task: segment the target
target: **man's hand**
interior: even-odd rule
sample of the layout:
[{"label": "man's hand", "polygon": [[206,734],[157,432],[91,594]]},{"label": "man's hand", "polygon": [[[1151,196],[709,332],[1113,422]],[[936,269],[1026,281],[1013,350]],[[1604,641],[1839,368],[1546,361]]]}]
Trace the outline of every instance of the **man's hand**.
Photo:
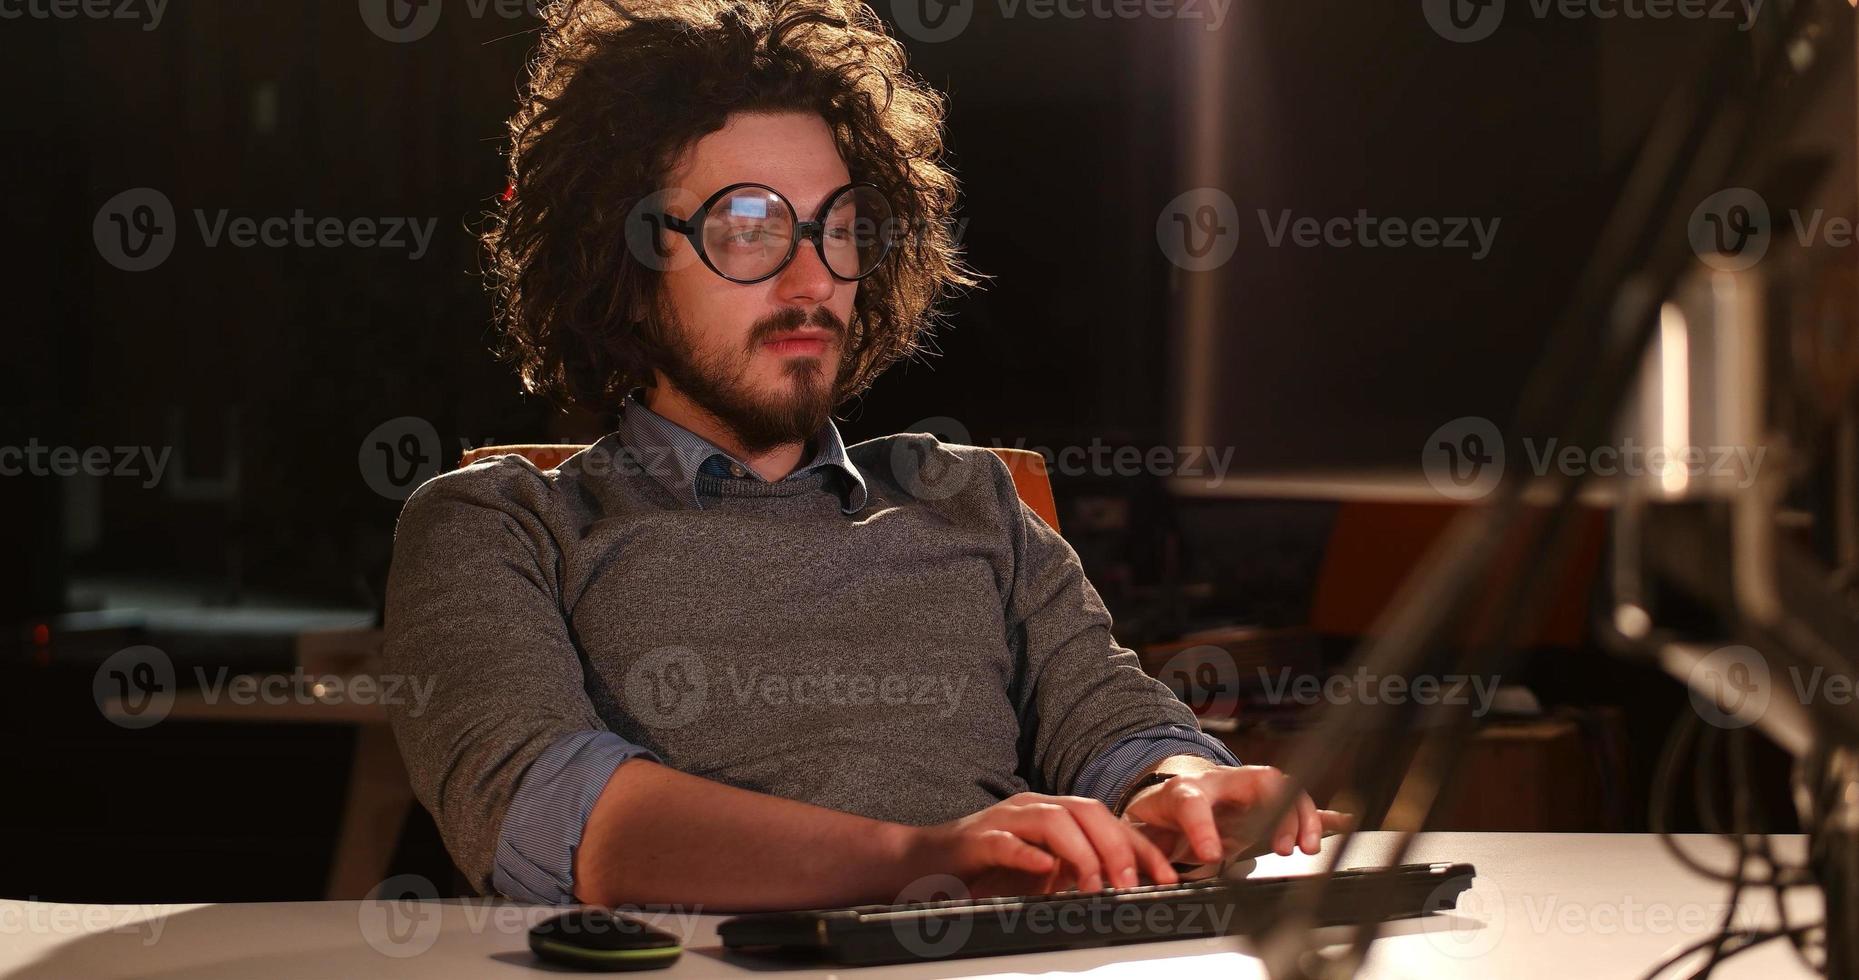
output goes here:
[{"label": "man's hand", "polygon": [[1298,846],[1311,855],[1320,852],[1322,836],[1346,829],[1352,820],[1347,814],[1318,809],[1307,794],[1299,793],[1296,801],[1268,836],[1247,835],[1242,828],[1250,811],[1275,804],[1289,786],[1289,779],[1276,768],[1261,766],[1226,767],[1206,764],[1140,791],[1125,804],[1124,817],[1144,825],[1144,833],[1174,860],[1210,864],[1247,852],[1262,853],[1266,850],[1289,856]]},{"label": "man's hand", "polygon": [[1016,795],[993,806],[945,824],[916,830],[905,861],[915,874],[950,873],[964,882],[975,897],[1043,894],[1074,887],[1087,891],[1139,885],[1139,873],[1160,884],[1179,880],[1163,851],[1137,828],[1111,814],[1101,802],[1085,797],[1045,795],[1027,792]]}]

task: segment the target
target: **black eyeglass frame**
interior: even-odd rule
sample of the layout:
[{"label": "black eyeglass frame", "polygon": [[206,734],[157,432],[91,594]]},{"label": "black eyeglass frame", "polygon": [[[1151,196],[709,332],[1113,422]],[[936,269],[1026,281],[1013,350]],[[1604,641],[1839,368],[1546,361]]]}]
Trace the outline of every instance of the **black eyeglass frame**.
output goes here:
[{"label": "black eyeglass frame", "polygon": [[[833,269],[824,252],[824,219],[841,198],[861,188],[869,188],[876,191],[890,209],[890,197],[879,186],[869,182],[860,181],[848,184],[836,190],[826,198],[813,220],[795,223],[795,231],[786,254],[768,274],[752,279],[739,279],[726,274],[712,261],[703,244],[701,232],[711,209],[730,194],[745,188],[753,188],[766,191],[788,205],[790,213],[795,213],[792,203],[776,189],[756,182],[740,182],[723,187],[708,198],[686,221],[664,211],[645,214],[643,218],[657,218],[666,229],[684,236],[707,267],[719,277],[736,284],[751,285],[766,281],[782,273],[794,259],[802,241],[811,238],[822,265],[836,279],[846,282],[860,281],[877,271],[896,245],[896,237],[881,234],[882,251],[869,269],[860,275],[847,278]],[[891,221],[896,218],[892,208]]]}]

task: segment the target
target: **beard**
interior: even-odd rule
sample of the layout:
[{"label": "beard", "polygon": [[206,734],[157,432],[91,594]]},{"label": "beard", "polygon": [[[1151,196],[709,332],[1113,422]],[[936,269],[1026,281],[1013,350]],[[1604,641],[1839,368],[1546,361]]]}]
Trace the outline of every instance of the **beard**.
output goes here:
[{"label": "beard", "polygon": [[[790,307],[755,322],[742,350],[702,350],[687,326],[666,303],[660,312],[668,357],[657,365],[671,385],[733,432],[745,452],[758,455],[787,443],[806,442],[824,426],[836,401],[839,361],[846,335],[845,324],[826,307],[817,307],[810,313]],[[762,344],[773,335],[798,329],[806,325],[832,331],[834,346],[825,358],[795,357],[783,361],[783,391],[770,395],[755,390],[747,379]]]}]

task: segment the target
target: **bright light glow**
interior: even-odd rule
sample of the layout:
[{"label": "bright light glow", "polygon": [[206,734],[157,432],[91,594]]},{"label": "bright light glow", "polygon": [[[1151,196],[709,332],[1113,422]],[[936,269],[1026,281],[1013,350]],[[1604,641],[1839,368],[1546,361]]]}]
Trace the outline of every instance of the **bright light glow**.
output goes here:
[{"label": "bright light glow", "polygon": [[1660,476],[1662,488],[1669,494],[1678,495],[1686,489],[1689,476],[1684,460],[1685,448],[1689,443],[1688,324],[1681,310],[1675,304],[1665,303],[1661,312],[1659,351],[1661,375],[1661,437],[1667,455]]}]

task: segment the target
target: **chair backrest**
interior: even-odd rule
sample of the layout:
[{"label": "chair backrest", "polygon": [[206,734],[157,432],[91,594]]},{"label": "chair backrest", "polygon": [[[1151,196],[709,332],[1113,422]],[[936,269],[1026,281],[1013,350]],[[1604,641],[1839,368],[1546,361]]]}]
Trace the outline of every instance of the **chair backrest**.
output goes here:
[{"label": "chair backrest", "polygon": [[[1006,463],[1020,499],[1055,531],[1060,530],[1057,508],[1044,458],[1040,453],[1029,450],[992,447],[993,452]],[[573,444],[513,444],[480,447],[466,451],[459,462],[461,467],[495,456],[513,454],[522,456],[541,469],[553,469],[586,446]]]}]

